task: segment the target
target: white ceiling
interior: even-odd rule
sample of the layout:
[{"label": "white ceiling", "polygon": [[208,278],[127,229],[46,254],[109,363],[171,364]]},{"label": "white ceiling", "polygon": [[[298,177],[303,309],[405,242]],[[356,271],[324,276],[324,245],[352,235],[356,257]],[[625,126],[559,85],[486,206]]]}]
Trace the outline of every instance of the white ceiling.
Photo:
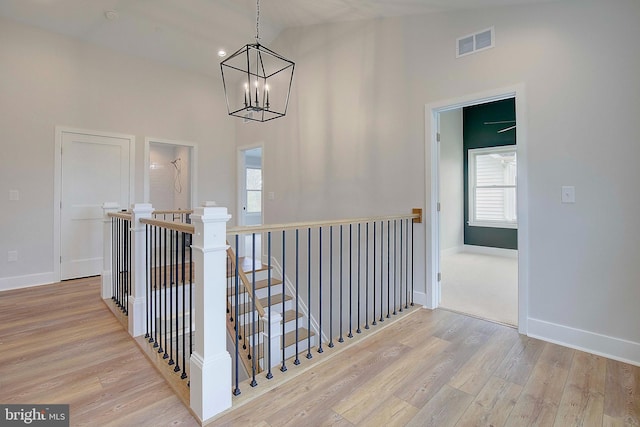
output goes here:
[{"label": "white ceiling", "polygon": [[[221,48],[231,52],[245,44],[254,42],[256,30],[256,0],[0,0],[0,16],[27,24],[74,37],[123,52],[165,62],[210,74],[219,71],[217,52]],[[261,41],[267,44],[286,28],[332,22],[429,13],[442,11],[544,2],[549,0],[261,0],[260,5],[260,29]],[[118,19],[106,20],[105,11],[117,11]]]}]

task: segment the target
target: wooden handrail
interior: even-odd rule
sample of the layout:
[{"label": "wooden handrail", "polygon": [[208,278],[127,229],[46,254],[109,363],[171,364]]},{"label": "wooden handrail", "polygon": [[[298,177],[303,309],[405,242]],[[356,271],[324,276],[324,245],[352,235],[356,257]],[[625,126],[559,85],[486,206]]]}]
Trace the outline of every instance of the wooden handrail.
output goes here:
[{"label": "wooden handrail", "polygon": [[191,224],[169,221],[159,220],[148,218],[144,218],[140,219],[141,223],[159,227],[165,228],[176,231],[190,234],[194,234],[194,226]]},{"label": "wooden handrail", "polygon": [[259,225],[253,226],[231,227],[227,229],[227,235],[237,235],[287,230],[299,228],[315,228],[336,225],[344,225],[367,222],[396,220],[403,219],[412,219],[414,223],[421,223],[422,219],[422,209],[416,208],[412,214],[357,218],[340,220],[315,221],[307,222],[300,222],[284,224]]},{"label": "wooden handrail", "polygon": [[129,212],[109,212],[107,215],[112,218],[118,218],[128,220],[130,221],[131,219],[131,213]]},{"label": "wooden handrail", "polygon": [[[246,291],[250,295],[251,299],[255,301],[256,309],[258,312],[260,317],[264,317],[265,313],[265,310],[258,298],[255,298],[252,289],[251,282],[242,268],[242,266],[238,266],[237,269],[240,278]],[[227,242],[228,247],[227,250],[227,256],[230,258],[231,262],[232,273],[236,274],[235,273],[236,269],[236,261],[235,254]],[[255,269],[255,260],[253,260],[254,264]]]},{"label": "wooden handrail", "polygon": [[190,209],[179,209],[177,210],[155,210],[151,213],[155,215],[166,214],[192,214],[194,210]]}]

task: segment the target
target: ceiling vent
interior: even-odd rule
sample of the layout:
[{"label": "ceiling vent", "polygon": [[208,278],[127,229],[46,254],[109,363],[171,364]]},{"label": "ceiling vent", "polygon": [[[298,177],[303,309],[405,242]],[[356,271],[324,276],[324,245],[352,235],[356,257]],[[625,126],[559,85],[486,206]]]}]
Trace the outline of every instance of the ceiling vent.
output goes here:
[{"label": "ceiling vent", "polygon": [[463,37],[458,38],[456,44],[456,56],[457,58],[495,47],[495,40],[494,27],[492,27]]}]

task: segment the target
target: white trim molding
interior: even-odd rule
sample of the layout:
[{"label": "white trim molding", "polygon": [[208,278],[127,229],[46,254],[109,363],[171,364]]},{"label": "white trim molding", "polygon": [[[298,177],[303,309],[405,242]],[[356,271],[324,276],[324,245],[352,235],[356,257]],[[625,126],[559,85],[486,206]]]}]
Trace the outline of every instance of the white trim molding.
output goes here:
[{"label": "white trim molding", "polygon": [[618,338],[578,329],[567,326],[532,318],[528,318],[528,336],[567,347],[594,354],[637,366],[640,366],[640,343],[630,341]]},{"label": "white trim molding", "polygon": [[425,169],[430,167],[430,173],[425,174],[426,183],[425,187],[428,215],[426,215],[425,240],[432,243],[427,246],[427,254],[430,246],[430,253],[427,259],[425,275],[427,279],[426,308],[437,308],[440,302],[440,289],[437,275],[440,269],[439,226],[439,213],[437,209],[439,198],[439,147],[437,141],[440,113],[468,106],[514,98],[516,106],[516,133],[518,164],[517,191],[518,222],[518,329],[520,333],[527,334],[529,293],[528,288],[529,273],[528,256],[529,245],[528,208],[527,127],[526,92],[524,83],[503,88],[489,90],[456,98],[425,104]]},{"label": "white trim molding", "polygon": [[0,278],[0,291],[24,288],[37,286],[51,284],[55,282],[53,272],[45,272],[47,273],[42,273],[19,276],[8,277]]},{"label": "white trim molding", "polygon": [[422,292],[414,291],[413,294],[414,305],[421,305],[425,307],[423,308],[432,308],[428,306],[428,301],[427,294]]}]

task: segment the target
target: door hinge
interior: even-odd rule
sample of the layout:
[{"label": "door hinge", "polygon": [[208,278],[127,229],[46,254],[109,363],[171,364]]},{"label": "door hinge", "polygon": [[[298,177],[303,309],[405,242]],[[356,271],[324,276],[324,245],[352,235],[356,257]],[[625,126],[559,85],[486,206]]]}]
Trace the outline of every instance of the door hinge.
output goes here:
[{"label": "door hinge", "polygon": [[440,282],[441,280],[441,275],[440,271],[437,275],[437,281]]},{"label": "door hinge", "polygon": [[436,138],[437,142],[440,142],[441,138],[441,134],[439,132],[436,134]]},{"label": "door hinge", "polygon": [[62,263],[62,256],[60,256],[60,263]]},{"label": "door hinge", "polygon": [[441,206],[440,202],[437,202],[437,212],[440,212],[441,210]]}]

